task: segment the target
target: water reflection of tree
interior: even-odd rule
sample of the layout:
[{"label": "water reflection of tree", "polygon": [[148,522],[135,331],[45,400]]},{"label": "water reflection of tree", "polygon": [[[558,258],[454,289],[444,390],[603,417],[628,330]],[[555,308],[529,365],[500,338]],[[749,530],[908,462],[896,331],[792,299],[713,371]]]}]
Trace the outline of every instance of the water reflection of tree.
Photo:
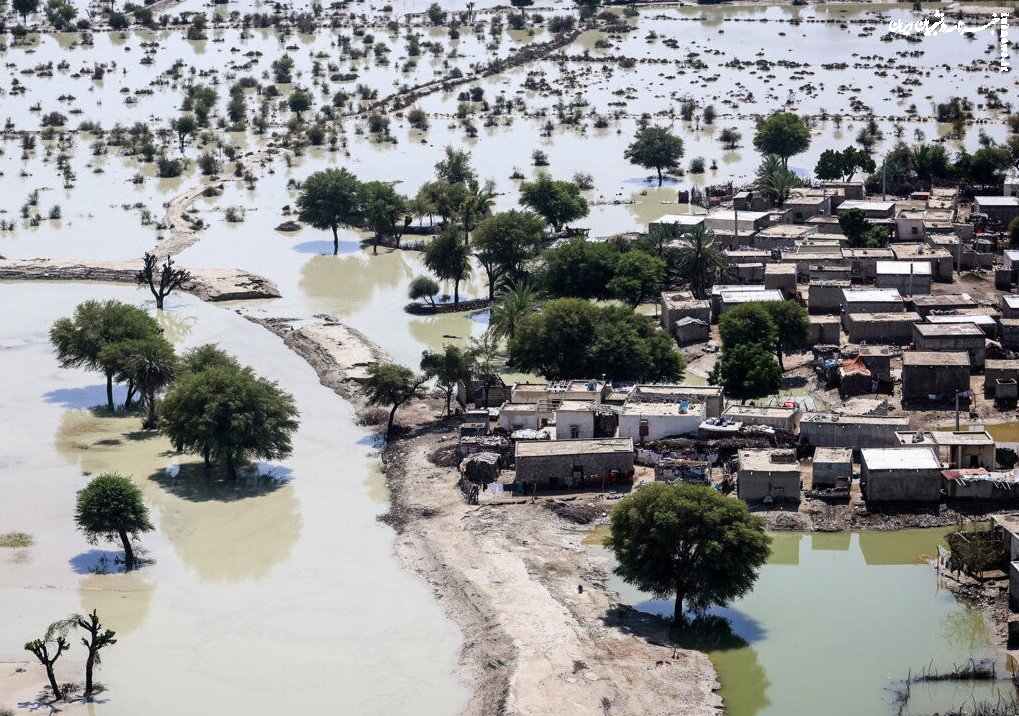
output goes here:
[{"label": "water reflection of tree", "polygon": [[198,321],[197,315],[191,314],[184,314],[172,309],[155,312],[153,316],[163,331],[164,337],[169,341],[176,344],[191,334]]},{"label": "water reflection of tree", "polygon": [[342,256],[330,256],[318,255],[311,257],[301,268],[299,286],[306,296],[313,298],[339,299],[330,303],[330,310],[339,316],[346,316],[364,309],[377,291],[396,288],[409,282],[413,275],[413,270],[404,260],[401,251],[390,251],[381,253],[374,257],[358,252]]},{"label": "water reflection of tree", "polygon": [[770,684],[766,671],[760,663],[755,649],[751,647],[748,641],[733,631],[730,621],[719,615],[705,615],[692,620],[684,629],[672,631],[671,638],[682,648],[705,652],[710,655],[716,666],[722,686],[722,694],[728,712],[751,716],[767,708],[771,704],[766,694]]},{"label": "water reflection of tree", "polygon": [[94,609],[98,611],[106,625],[114,630],[120,635],[126,635],[145,625],[150,609],[155,585],[142,577],[142,572],[114,574],[94,574],[83,578],[79,584],[79,593],[82,613],[89,613]]},{"label": "water reflection of tree", "polygon": [[968,656],[973,657],[989,643],[989,637],[987,625],[982,614],[974,609],[965,608],[960,610],[950,612],[944,615],[940,621],[940,628],[943,638],[950,644],[966,652]]}]

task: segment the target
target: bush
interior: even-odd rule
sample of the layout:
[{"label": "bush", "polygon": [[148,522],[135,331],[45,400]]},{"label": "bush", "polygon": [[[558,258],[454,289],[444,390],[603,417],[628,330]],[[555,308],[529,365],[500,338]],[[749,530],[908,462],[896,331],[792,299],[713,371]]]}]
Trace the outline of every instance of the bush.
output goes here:
[{"label": "bush", "polygon": [[173,178],[181,175],[183,171],[183,163],[178,159],[172,159],[164,156],[157,159],[157,173],[160,178]]}]

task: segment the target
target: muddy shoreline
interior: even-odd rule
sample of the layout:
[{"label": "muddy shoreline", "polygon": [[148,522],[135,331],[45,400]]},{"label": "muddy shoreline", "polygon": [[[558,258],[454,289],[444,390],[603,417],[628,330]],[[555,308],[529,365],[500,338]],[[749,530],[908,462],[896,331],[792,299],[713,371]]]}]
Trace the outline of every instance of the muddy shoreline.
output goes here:
[{"label": "muddy shoreline", "polygon": [[[668,642],[668,622],[624,606],[607,586],[607,566],[581,543],[590,529],[564,520],[549,509],[547,500],[476,506],[466,505],[457,488],[454,470],[435,456],[455,444],[456,419],[442,419],[442,400],[432,396],[400,409],[398,434],[383,450],[382,459],[390,496],[390,511],[381,518],[397,531],[395,550],[403,566],[429,583],[447,614],[464,633],[458,675],[472,690],[464,714],[540,713],[556,702],[561,713],[591,714],[630,713],[707,715],[719,713],[722,707],[715,670],[706,654],[676,648]],[[363,335],[323,315],[312,322],[248,317],[279,336],[315,369],[322,383],[353,403],[363,422],[374,422],[354,387],[366,356],[388,361],[386,354]],[[609,503],[589,498],[601,515],[609,509]]]}]

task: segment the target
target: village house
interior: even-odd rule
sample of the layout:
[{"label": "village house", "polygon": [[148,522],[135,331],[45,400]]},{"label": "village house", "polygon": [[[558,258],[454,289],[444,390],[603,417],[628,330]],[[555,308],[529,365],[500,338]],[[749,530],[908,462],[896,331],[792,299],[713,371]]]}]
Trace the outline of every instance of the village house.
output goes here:
[{"label": "village house", "polygon": [[983,369],[985,358],[986,337],[983,331],[972,323],[915,323],[913,327],[913,343],[917,351],[926,352],[950,352],[967,351],[973,369],[978,371]]},{"label": "village house", "polygon": [[635,442],[642,443],[646,441],[697,433],[699,426],[707,417],[705,404],[683,400],[671,402],[647,402],[628,400],[623,406],[619,416],[618,436],[631,438]]},{"label": "village house", "polygon": [[801,224],[815,216],[826,216],[832,214],[832,196],[819,193],[814,190],[806,190],[801,193],[794,194],[787,199],[783,206],[791,212],[790,217],[793,224]]},{"label": "village house", "polygon": [[1019,215],[1019,196],[975,196],[973,202],[973,212],[986,215],[991,222],[998,225],[1006,226]]},{"label": "village house", "polygon": [[877,381],[892,381],[891,366],[891,361],[896,352],[888,347],[879,345],[860,345],[857,349],[858,356]]},{"label": "village house", "polygon": [[688,233],[692,231],[697,227],[703,227],[706,219],[706,214],[667,214],[648,224],[648,231],[651,232],[661,227],[670,227],[680,235]]},{"label": "village house", "polygon": [[886,288],[842,288],[841,293],[840,306],[843,316],[843,327],[848,329],[848,315],[855,313],[888,313],[905,311],[905,304],[903,298],[896,289]]},{"label": "village house", "polygon": [[808,342],[812,345],[836,345],[840,343],[840,336],[841,324],[838,316],[809,316],[808,337]]},{"label": "village house", "polygon": [[722,413],[724,401],[721,386],[705,385],[701,386],[680,384],[660,384],[646,385],[642,384],[634,386],[626,400],[632,404],[640,402],[647,403],[677,403],[684,400],[694,403],[704,403],[706,415],[709,418],[719,417]]},{"label": "village house", "polygon": [[896,201],[864,200],[848,200],[841,203],[836,210],[839,215],[853,209],[858,209],[863,211],[868,219],[889,219],[894,216],[896,205]]},{"label": "village house", "polygon": [[881,448],[865,448],[861,450],[861,485],[866,501],[915,501],[938,502],[941,498],[941,472],[943,468],[934,450],[929,447],[920,446],[916,447]]},{"label": "village house", "polygon": [[[723,294],[731,292],[738,293],[745,293],[758,292],[763,293],[767,290],[763,284],[750,285],[714,284],[711,289],[710,300],[712,316],[711,317],[712,322],[716,322],[721,314]],[[757,300],[767,300],[769,299],[761,298]]]},{"label": "village house", "polygon": [[683,318],[692,318],[709,325],[711,318],[711,309],[710,302],[705,299],[695,299],[689,291],[661,293],[661,324],[667,333],[674,336],[677,322]]},{"label": "village house", "polygon": [[918,314],[911,312],[891,312],[889,313],[853,313],[844,315],[843,320],[848,338],[851,343],[870,343],[896,345],[907,345],[913,340],[913,326],[922,320]]},{"label": "village house", "polygon": [[933,324],[969,324],[975,326],[983,332],[986,338],[996,339],[999,334],[999,315],[992,309],[978,308],[967,311],[955,311],[928,316],[926,322]]},{"label": "village house", "polygon": [[959,309],[965,310],[978,307],[978,303],[967,293],[949,294],[915,295],[908,298],[907,302],[914,311],[925,317],[933,313]]},{"label": "village house", "polygon": [[1002,347],[1008,350],[1015,350],[1019,349],[1019,318],[1001,318],[999,322],[1000,338]]},{"label": "village house", "polygon": [[1019,317],[1019,294],[1005,294],[1000,297],[1000,305],[1002,318],[1014,319]]},{"label": "village house", "polygon": [[853,469],[852,450],[845,448],[834,448],[822,447],[815,450],[812,462],[812,488],[831,488],[839,486],[848,487],[852,479]]},{"label": "village house", "polygon": [[1014,500],[1019,496],[1019,481],[1014,472],[989,471],[983,468],[963,468],[942,470],[942,488],[945,496],[951,499]]},{"label": "village house", "polygon": [[893,289],[903,296],[907,297],[919,294],[929,294],[931,290],[931,266],[929,262],[915,261],[878,261],[876,265],[875,282],[875,287],[879,289]]},{"label": "village house", "polygon": [[738,291],[728,290],[720,293],[719,317],[723,315],[734,307],[748,303],[776,301],[783,301],[784,297],[781,291],[772,289],[767,289],[762,291]]},{"label": "village house", "polygon": [[800,411],[793,407],[763,407],[733,404],[727,407],[723,413],[723,417],[734,422],[741,422],[745,425],[764,425],[774,429],[792,433],[796,433]]},{"label": "village house", "polygon": [[695,318],[687,317],[682,317],[676,323],[674,329],[674,337],[679,345],[687,345],[696,343],[707,342],[710,338],[710,324],[704,321]]},{"label": "village house", "polygon": [[931,437],[938,450],[938,457],[952,468],[981,468],[992,470],[996,468],[996,445],[994,439],[985,430],[949,431],[936,430],[930,432]]},{"label": "village house", "polygon": [[841,253],[844,261],[850,266],[853,277],[863,280],[873,280],[876,275],[876,265],[878,260],[894,260],[894,255],[890,248],[842,248]]},{"label": "village house", "polygon": [[849,415],[827,412],[817,412],[802,414],[799,424],[800,442],[815,447],[838,447],[858,450],[862,447],[892,447],[898,444],[895,432],[909,429],[909,416]]},{"label": "village house", "polygon": [[931,246],[925,243],[898,243],[889,247],[897,261],[908,261],[928,264],[930,268],[929,273],[933,280],[944,281],[952,281],[955,264],[955,257],[945,249]]},{"label": "village house", "polygon": [[634,451],[632,439],[628,438],[615,438],[518,442],[515,447],[515,481],[529,485],[560,487],[573,487],[587,485],[611,484],[632,480]]},{"label": "village house", "polygon": [[851,287],[851,283],[848,279],[838,280],[820,280],[812,278],[808,286],[808,311],[812,314],[837,314],[841,311],[842,291]]},{"label": "village house", "polygon": [[840,252],[838,261],[830,263],[819,263],[808,266],[808,275],[807,277],[810,282],[821,281],[840,281],[851,282],[852,275],[850,267],[846,264],[838,263],[841,259],[841,252]]},{"label": "village house", "polygon": [[933,352],[907,351],[903,356],[902,379],[902,401],[907,402],[922,402],[934,399],[954,398],[957,393],[963,393],[969,390],[970,382],[970,362],[967,352]]},{"label": "village house", "polygon": [[563,400],[555,410],[555,436],[557,440],[568,439],[589,439],[595,437],[595,411],[597,406],[590,401],[570,400]]},{"label": "village house", "polygon": [[739,467],[737,475],[736,488],[737,496],[747,502],[755,502],[767,499],[799,501],[801,483],[800,470],[794,450],[738,450]]},{"label": "village house", "polygon": [[844,399],[848,397],[872,393],[877,391],[878,384],[876,378],[861,358],[857,357],[841,361],[838,371],[839,389],[840,396]]},{"label": "village house", "polygon": [[1019,360],[1013,359],[990,359],[985,362],[984,379],[984,395],[1001,401],[1016,400],[1019,396]]},{"label": "village house", "polygon": [[[740,244],[749,244],[751,235],[769,224],[770,211],[749,211],[717,210],[708,214],[704,225],[706,229],[713,231],[721,237],[740,237]],[[734,248],[738,247],[733,243]]]},{"label": "village house", "polygon": [[798,299],[797,274],[796,267],[790,264],[774,263],[768,263],[764,270],[764,284],[767,290],[779,290],[785,299]]},{"label": "village house", "polygon": [[796,245],[796,241],[804,239],[817,233],[816,228],[792,224],[779,224],[762,229],[752,236],[752,244],[755,249],[769,252],[780,249],[790,249]]}]

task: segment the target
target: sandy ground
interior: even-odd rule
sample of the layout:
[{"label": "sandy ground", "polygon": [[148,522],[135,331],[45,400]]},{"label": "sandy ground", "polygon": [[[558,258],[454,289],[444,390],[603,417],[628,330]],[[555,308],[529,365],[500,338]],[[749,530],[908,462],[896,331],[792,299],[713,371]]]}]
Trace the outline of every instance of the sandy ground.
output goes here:
[{"label": "sandy ground", "polygon": [[[465,714],[535,713],[586,714],[717,714],[722,706],[711,661],[703,653],[678,649],[668,644],[668,623],[620,604],[617,595],[606,588],[606,563],[581,543],[589,529],[564,520],[548,509],[548,500],[516,500],[473,506],[465,503],[456,484],[456,468],[438,465],[431,459],[437,449],[454,445],[456,420],[441,418],[442,400],[431,398],[415,402],[398,413],[399,434],[384,451],[384,463],[391,494],[391,510],[386,519],[397,529],[396,551],[403,564],[430,584],[449,617],[458,624],[464,635],[460,664],[461,677],[473,690]],[[386,360],[385,355],[362,335],[328,318],[309,323],[251,318],[278,334],[316,369],[323,384],[360,404],[354,384],[367,359]],[[606,512],[612,503],[590,499],[599,511]]]},{"label": "sandy ground", "polygon": [[[13,280],[42,280],[97,281],[134,284],[136,274],[142,265],[142,261],[51,259],[28,259],[24,260],[0,259],[0,279]],[[272,281],[253,274],[235,269],[190,269],[194,280],[185,289],[203,300],[213,302],[219,301],[260,298],[275,298],[281,295],[277,286]]]}]

